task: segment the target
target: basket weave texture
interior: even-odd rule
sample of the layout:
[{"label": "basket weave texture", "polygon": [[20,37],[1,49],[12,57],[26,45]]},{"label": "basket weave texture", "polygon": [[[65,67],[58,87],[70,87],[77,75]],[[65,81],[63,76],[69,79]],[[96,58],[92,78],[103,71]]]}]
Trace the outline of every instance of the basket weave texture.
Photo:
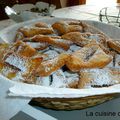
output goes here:
[{"label": "basket weave texture", "polygon": [[61,98],[63,99],[59,98],[61,99],[57,98],[36,98],[32,99],[31,103],[29,104],[41,106],[47,108],[58,110],[73,110],[82,109],[97,105],[102,103],[106,101],[108,101],[114,98],[115,98],[116,94],[109,94],[105,95],[102,95],[92,96],[80,98]]}]

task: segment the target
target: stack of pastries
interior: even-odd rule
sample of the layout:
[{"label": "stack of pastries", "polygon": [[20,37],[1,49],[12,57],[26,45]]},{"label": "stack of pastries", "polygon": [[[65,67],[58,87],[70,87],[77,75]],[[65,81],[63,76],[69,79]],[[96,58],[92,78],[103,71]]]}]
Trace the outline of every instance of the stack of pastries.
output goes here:
[{"label": "stack of pastries", "polygon": [[19,28],[16,32],[14,43],[9,44],[7,43],[0,43],[0,73],[7,78],[12,80],[31,84],[35,84],[45,86],[55,87],[62,88],[62,87],[67,88],[79,88],[104,87],[120,83],[120,41],[118,40],[113,40],[104,33],[98,29],[82,21],[68,21],[63,20],[55,22],[51,25],[43,22],[39,22],[34,24],[30,26],[26,26]]}]

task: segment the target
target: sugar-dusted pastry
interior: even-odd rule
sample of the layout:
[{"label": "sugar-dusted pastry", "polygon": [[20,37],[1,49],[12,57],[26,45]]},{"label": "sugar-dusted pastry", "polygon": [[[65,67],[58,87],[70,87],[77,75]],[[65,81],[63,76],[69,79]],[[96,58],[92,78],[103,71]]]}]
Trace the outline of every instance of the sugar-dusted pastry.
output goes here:
[{"label": "sugar-dusted pastry", "polygon": [[37,70],[40,66],[42,61],[42,58],[40,57],[36,58],[30,58],[32,59],[28,60],[27,65],[27,69],[22,75],[24,78],[23,82],[30,83],[35,83],[36,82],[36,78],[34,77],[37,77]]},{"label": "sugar-dusted pastry", "polygon": [[64,50],[64,49],[52,46],[50,46],[50,49],[55,51],[59,53],[59,54],[62,53],[66,52],[66,50]]},{"label": "sugar-dusted pastry", "polygon": [[24,37],[33,37],[34,35],[43,34],[50,34],[54,33],[53,29],[51,28],[46,28],[32,27],[22,27],[21,29],[20,27],[18,31],[22,33],[23,33]]},{"label": "sugar-dusted pastry", "polygon": [[65,21],[59,21],[57,22],[56,22],[52,25],[53,29],[57,30],[57,32],[61,35],[66,33],[78,31],[81,32],[82,31],[82,27],[78,25],[70,25]]},{"label": "sugar-dusted pastry", "polygon": [[43,86],[50,86],[51,81],[52,81],[50,76],[46,76],[48,77],[37,77],[36,83],[35,84]]},{"label": "sugar-dusted pastry", "polygon": [[44,59],[47,60],[53,59],[59,55],[59,53],[53,50],[49,50],[42,53],[48,56]]},{"label": "sugar-dusted pastry", "polygon": [[48,44],[44,43],[31,42],[24,42],[29,45],[33,48],[37,50],[43,50],[47,48],[48,46]]},{"label": "sugar-dusted pastry", "polygon": [[58,47],[65,49],[63,50],[68,50],[70,45],[72,44],[72,42],[67,40],[61,39],[54,39],[48,36],[42,35],[37,35],[31,38],[32,39],[28,38],[30,39],[27,38],[22,40],[22,41],[27,42],[35,42],[46,43],[46,44]]},{"label": "sugar-dusted pastry", "polygon": [[69,25],[64,21],[59,21],[54,23],[53,23],[52,27],[54,28],[52,29],[58,30],[56,31],[60,34],[65,34]]},{"label": "sugar-dusted pastry", "polygon": [[48,28],[49,26],[44,22],[37,22],[39,23],[35,23],[36,28],[37,27],[39,27],[42,28],[40,27],[44,28]]},{"label": "sugar-dusted pastry", "polygon": [[83,21],[77,20],[67,20],[66,22],[70,25],[81,25],[81,22]]},{"label": "sugar-dusted pastry", "polygon": [[93,26],[88,23],[84,22],[86,21],[76,20],[70,20],[68,21],[69,20],[65,21],[70,25],[77,25],[81,26],[83,31],[81,32],[89,32],[95,34],[100,34],[105,36],[109,38],[108,36],[99,29]]},{"label": "sugar-dusted pastry", "polygon": [[114,61],[113,60],[114,64],[114,67],[120,68],[120,55],[115,52]]},{"label": "sugar-dusted pastry", "polygon": [[[8,61],[4,62],[0,62],[0,73],[4,76],[11,80],[15,81],[24,82],[32,84],[34,83],[35,84],[37,76],[35,74],[36,67],[34,66],[38,66],[38,64],[33,62],[31,64],[29,61],[24,64],[26,62],[24,61],[21,62],[25,62],[22,64],[17,66],[14,64],[12,64],[15,63],[15,59],[14,57],[14,62],[11,60],[12,63],[11,63],[10,65]],[[20,63],[20,58],[18,63],[18,61],[17,61],[18,59],[16,59],[17,63],[21,64]],[[40,65],[41,61],[41,59],[39,62]],[[23,67],[25,68],[22,68]]]},{"label": "sugar-dusted pastry", "polygon": [[[21,67],[20,67],[20,65],[19,66],[15,66],[11,64],[11,65],[5,62],[4,64],[3,62],[0,63],[0,72],[3,76],[7,77],[9,79],[13,80],[13,81],[26,82],[26,83],[30,83],[31,84],[36,82],[36,78],[37,76],[35,75],[35,72],[34,72],[36,68],[35,67],[32,67],[34,65],[38,66],[38,64],[36,63],[35,64],[31,63],[31,67],[29,67],[27,68],[27,65],[29,64],[30,65],[29,61],[28,64],[27,63],[23,66],[21,65]],[[25,65],[27,69],[26,69],[26,71],[22,71],[22,70],[25,70],[24,68],[25,68]],[[20,69],[21,67],[24,67],[23,69]],[[41,61],[39,61],[39,65]],[[18,63],[20,63],[20,61]]]},{"label": "sugar-dusted pastry", "polygon": [[4,43],[0,45],[0,50],[1,48],[0,53],[1,51],[0,60],[0,61],[4,61],[9,55],[16,53],[20,56],[23,57],[30,57],[36,54],[37,51],[36,50],[25,43],[21,41],[19,41],[17,42],[12,44]]},{"label": "sugar-dusted pastry", "polygon": [[109,40],[108,39],[107,43],[110,48],[118,52],[119,54],[120,52],[120,40],[111,40],[113,39]]},{"label": "sugar-dusted pastry", "polygon": [[[22,57],[30,57],[36,54],[37,51],[33,48],[27,44],[21,41],[16,42],[14,45],[13,43],[13,47],[9,49],[11,49],[11,51],[14,47],[14,52],[18,54]],[[9,52],[9,51],[8,50],[8,52]]]},{"label": "sugar-dusted pastry", "polygon": [[7,51],[8,49],[9,51],[10,45],[7,43],[0,43],[0,59],[2,60],[4,57]]},{"label": "sugar-dusted pastry", "polygon": [[3,62],[0,62],[0,72],[1,74],[9,79],[17,81],[23,81],[24,79],[21,74],[18,68],[12,66]]},{"label": "sugar-dusted pastry", "polygon": [[70,56],[68,61],[66,63],[67,67],[72,71],[78,71],[83,68],[102,68],[104,67],[111,62],[112,58],[113,57],[109,55],[104,52],[99,46],[100,45],[94,44],[89,44],[87,45],[80,50],[79,50],[75,52]]},{"label": "sugar-dusted pastry", "polygon": [[17,75],[21,76],[23,82],[32,83],[34,83],[36,79],[37,75],[36,73],[37,71],[37,67],[38,69],[43,59],[43,55],[39,53],[38,54],[36,50],[25,43],[21,41],[19,41],[13,44],[6,44],[4,43],[0,45],[1,53],[2,51],[3,55],[1,55],[0,60],[0,70],[1,74],[10,79],[19,79],[15,77],[17,77]]},{"label": "sugar-dusted pastry", "polygon": [[61,69],[56,71],[51,75],[51,79],[52,79],[50,84],[50,88],[51,87],[61,88],[66,87],[66,78],[63,71]]},{"label": "sugar-dusted pastry", "polygon": [[78,45],[83,46],[88,44],[92,42],[96,42],[95,41],[94,39],[90,39],[88,38],[88,34],[84,33],[76,32],[72,32],[62,35],[63,40],[64,39],[69,40]]},{"label": "sugar-dusted pastry", "polygon": [[54,35],[51,34],[49,35],[46,36],[53,38],[54,39],[61,39],[61,36]]},{"label": "sugar-dusted pastry", "polygon": [[104,46],[106,46],[107,42],[106,41],[106,37],[100,34],[96,34],[86,33],[75,32],[72,32],[62,35],[62,38],[68,40],[69,40],[78,45],[83,46],[88,44],[92,42],[95,42]]},{"label": "sugar-dusted pastry", "polygon": [[102,69],[82,69],[80,72],[80,79],[78,84],[78,88],[83,88],[91,86],[95,87],[99,87],[108,86],[120,83],[120,69],[114,68],[106,68]]},{"label": "sugar-dusted pastry", "polygon": [[70,46],[70,50],[73,52],[74,52],[81,49],[81,47],[75,44],[73,44]]},{"label": "sugar-dusted pastry", "polygon": [[64,74],[66,78],[65,83],[66,83],[66,87],[69,88],[78,88],[78,85],[79,77],[78,73],[74,73],[70,71],[65,71]]},{"label": "sugar-dusted pastry", "polygon": [[45,61],[42,62],[38,70],[38,75],[42,77],[48,76],[52,74],[54,72],[61,68],[63,66],[64,66],[69,57],[69,55],[67,54],[63,54],[65,53],[61,54],[53,59]]}]

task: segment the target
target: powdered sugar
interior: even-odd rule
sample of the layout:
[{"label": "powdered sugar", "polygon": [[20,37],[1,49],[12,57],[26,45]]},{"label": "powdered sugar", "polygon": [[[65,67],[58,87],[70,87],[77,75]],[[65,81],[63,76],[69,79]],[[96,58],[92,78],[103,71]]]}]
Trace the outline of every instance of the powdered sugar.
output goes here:
[{"label": "powdered sugar", "polygon": [[58,56],[59,55],[56,51],[52,50],[48,50],[48,51],[42,53],[47,54],[48,58],[47,56],[45,60],[49,60],[54,58]]},{"label": "powdered sugar", "polygon": [[32,42],[26,42],[27,44],[34,48],[38,48],[42,46],[43,47],[47,45],[44,43],[42,43],[38,42],[40,43]]},{"label": "powdered sugar", "polygon": [[38,77],[37,80],[36,84],[39,85],[45,86],[49,86],[50,84],[50,77],[49,76],[47,77]]},{"label": "powdered sugar", "polygon": [[62,70],[57,70],[59,71],[54,72],[52,75],[53,80],[52,81],[51,87],[65,87],[66,86],[65,81],[66,79],[64,74]]},{"label": "powdered sugar", "polygon": [[74,52],[81,49],[81,47],[74,44],[70,46],[70,51],[71,49],[73,53]]},{"label": "powdered sugar", "polygon": [[109,68],[104,68],[106,69],[87,69],[82,71],[89,73],[90,76],[89,76],[91,79],[90,83],[87,83],[94,86],[95,85],[100,86],[107,85],[111,85],[116,83],[118,81],[115,79],[116,78],[112,76],[111,71]]},{"label": "powdered sugar", "polygon": [[9,56],[8,56],[5,61],[5,62],[10,64],[11,65],[15,66],[15,67],[20,69],[21,71],[25,72],[27,70],[26,66],[27,60],[24,59],[17,56],[18,55],[13,55],[13,54]]}]

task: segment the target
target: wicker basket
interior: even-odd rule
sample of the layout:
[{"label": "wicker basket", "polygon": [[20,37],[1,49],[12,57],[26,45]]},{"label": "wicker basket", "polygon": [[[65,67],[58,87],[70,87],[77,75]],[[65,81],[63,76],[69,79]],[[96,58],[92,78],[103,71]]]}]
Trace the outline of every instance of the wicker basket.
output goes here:
[{"label": "wicker basket", "polygon": [[[98,104],[102,103],[111,99],[115,98],[116,94],[109,94],[105,95],[99,95],[87,97],[79,98],[34,98],[31,102],[31,104],[33,104],[46,107],[46,108],[50,108],[58,110],[68,110],[81,109],[97,105]],[[5,40],[5,42],[8,41],[12,43],[15,37],[16,32],[15,31],[20,28],[20,27],[29,25],[34,24],[39,21],[45,22],[51,24],[55,22],[55,21],[64,20],[63,18],[50,18],[46,17],[48,18],[44,18],[36,19],[31,21],[25,22],[18,24],[15,25],[5,29],[4,30],[0,32],[0,35],[1,39]],[[120,29],[116,27],[99,22],[95,21],[85,21],[89,24],[96,27],[101,30],[105,33],[110,37],[114,39],[120,39]]]},{"label": "wicker basket", "polygon": [[82,109],[97,105],[110,100],[117,97],[117,94],[105,94],[107,95],[102,95],[92,96],[80,98],[61,98],[63,99],[59,98],[61,99],[57,98],[37,98],[31,99],[33,100],[29,103],[32,105],[42,106],[42,107],[58,110],[73,110]]}]

